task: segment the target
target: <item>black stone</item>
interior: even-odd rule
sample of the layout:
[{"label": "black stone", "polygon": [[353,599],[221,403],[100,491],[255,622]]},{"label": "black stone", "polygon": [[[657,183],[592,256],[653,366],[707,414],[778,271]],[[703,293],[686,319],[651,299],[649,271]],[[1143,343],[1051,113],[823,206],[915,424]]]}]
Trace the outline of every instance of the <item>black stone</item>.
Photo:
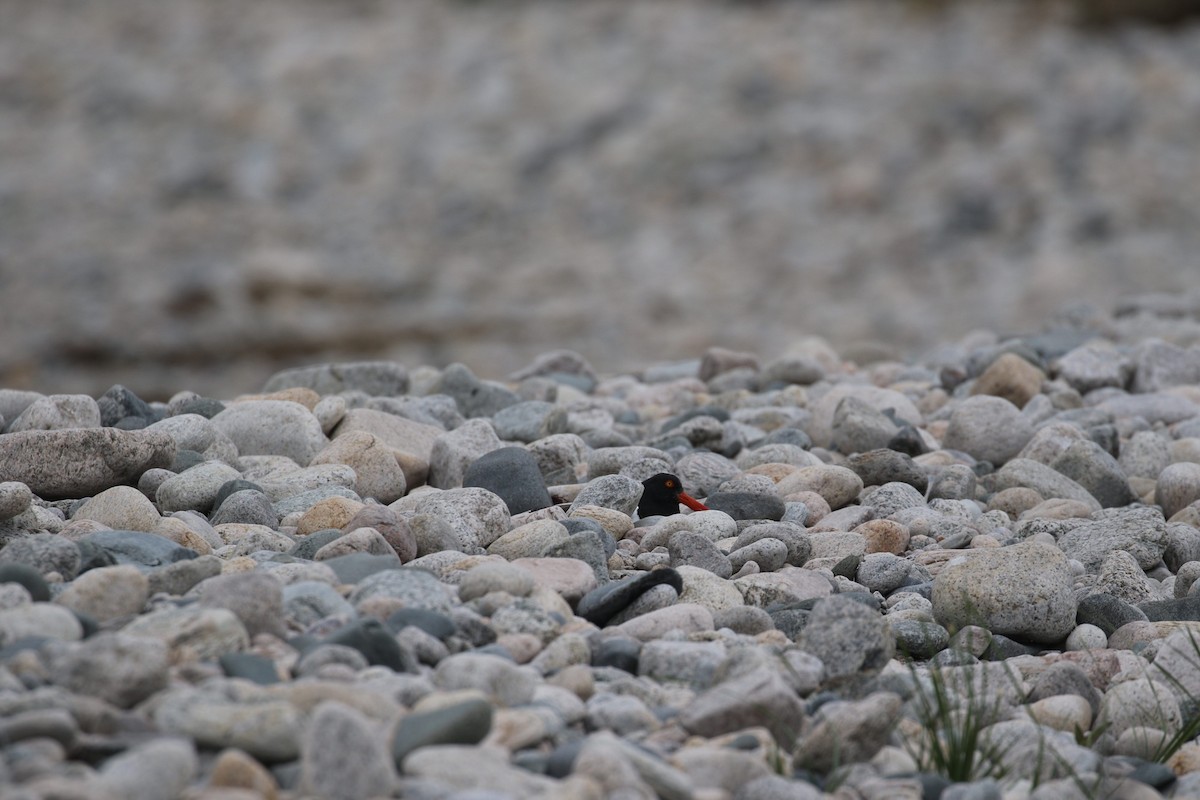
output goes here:
[{"label": "black stone", "polygon": [[373,618],[364,618],[352,622],[323,640],[322,644],[337,644],[347,646],[357,650],[365,656],[369,664],[385,666],[397,672],[417,672],[416,659],[403,650],[393,635],[382,622]]},{"label": "black stone", "polygon": [[983,659],[989,661],[1004,661],[1010,658],[1025,655],[1036,655],[1043,652],[1043,648],[1027,645],[999,634],[993,634],[991,642],[983,655]]},{"label": "black stone", "polygon": [[131,417],[125,417],[117,421],[112,427],[121,430],[130,431],[146,429],[150,423],[146,418],[130,416]]},{"label": "black stone", "polygon": [[[84,543],[104,552],[95,558],[115,564],[132,564],[141,568],[150,568],[197,558],[199,553],[191,549],[181,546],[164,537],[149,533],[135,531],[105,530],[86,535],[77,541],[83,557],[90,562],[89,553],[84,551]],[[97,566],[89,563],[89,569]]]},{"label": "black stone", "polygon": [[912,457],[918,456],[928,452],[928,448],[919,433],[911,426],[903,426],[899,432],[888,441],[887,448]]},{"label": "black stone", "polygon": [[[401,718],[392,740],[392,754],[398,768],[402,767],[403,760],[408,754],[421,747],[433,745],[474,745],[483,740],[491,730],[493,715],[492,705],[483,699],[471,699],[460,703],[426,712],[413,713]],[[470,769],[470,765],[464,765],[464,769]]]},{"label": "black stone", "polygon": [[681,575],[674,569],[666,568],[635,575],[599,587],[587,593],[579,602],[576,609],[576,614],[601,627],[632,603],[646,591],[661,584],[671,585],[678,593],[682,593],[683,583]]},{"label": "black stone", "polygon": [[1142,783],[1160,791],[1165,790],[1176,782],[1177,777],[1170,767],[1161,763],[1143,761],[1126,776],[1130,779]]},{"label": "black stone", "polygon": [[535,457],[523,447],[502,447],[487,453],[474,461],[467,469],[463,479],[463,486],[485,488],[504,500],[511,515],[547,508],[553,504]]},{"label": "black stone", "polygon": [[1130,622],[1149,620],[1147,613],[1137,606],[1125,602],[1110,594],[1104,593],[1094,593],[1080,600],[1077,607],[1076,624],[1091,624],[1101,629],[1107,636],[1111,636],[1118,628]]},{"label": "black stone", "polygon": [[48,602],[51,598],[49,585],[38,570],[26,564],[12,562],[0,564],[0,583],[18,583],[25,587],[34,602]]},{"label": "black stone", "polygon": [[397,633],[406,627],[413,626],[418,628],[440,640],[444,641],[458,631],[456,625],[447,615],[427,609],[415,608],[403,608],[394,612],[387,618],[386,623],[390,630]]},{"label": "black stone", "polygon": [[229,523],[252,524],[263,525],[273,529],[277,527],[280,520],[279,515],[269,497],[260,490],[244,489],[224,498],[221,507],[213,512],[210,521],[213,526]]},{"label": "black stone", "polygon": [[242,678],[261,685],[267,685],[279,682],[279,678],[273,662],[269,659],[253,653],[237,652],[232,652],[220,655],[218,662],[225,674],[229,677]]},{"label": "black stone", "polygon": [[635,675],[637,674],[640,657],[641,644],[635,640],[624,638],[614,638],[602,641],[593,652],[590,664],[594,667],[613,667]]},{"label": "black stone", "polygon": [[709,509],[723,511],[736,520],[766,520],[777,521],[781,519],[786,510],[785,502],[777,496],[740,492],[716,492],[705,497],[704,503]]},{"label": "black stone", "polygon": [[1137,608],[1141,610],[1149,621],[1200,621],[1200,595],[1191,595],[1181,598],[1174,598],[1165,600],[1149,601],[1138,604]]},{"label": "black stone", "polygon": [[832,571],[835,576],[841,576],[854,581],[863,558],[860,554],[851,554],[844,557],[833,566]]}]

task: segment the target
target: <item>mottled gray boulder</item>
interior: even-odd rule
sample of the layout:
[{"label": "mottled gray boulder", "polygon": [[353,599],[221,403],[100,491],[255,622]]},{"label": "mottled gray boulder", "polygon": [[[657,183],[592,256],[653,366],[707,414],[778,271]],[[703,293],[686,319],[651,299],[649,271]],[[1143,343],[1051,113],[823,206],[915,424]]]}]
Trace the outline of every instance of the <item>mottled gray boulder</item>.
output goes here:
[{"label": "mottled gray boulder", "polygon": [[1135,502],[1138,498],[1129,485],[1128,479],[1117,460],[1093,441],[1080,441],[1069,446],[1050,466],[1078,483],[1100,502],[1101,506],[1107,508],[1120,507]]},{"label": "mottled gray boulder", "polygon": [[521,398],[514,392],[501,384],[491,381],[478,379],[469,368],[459,362],[446,367],[436,388],[438,392],[453,397],[462,414],[467,417],[491,417],[506,408],[521,402]]},{"label": "mottled gray boulder", "polygon": [[807,623],[796,642],[800,649],[819,658],[824,665],[826,677],[834,679],[851,676],[861,671],[873,672],[881,669],[895,653],[895,641],[890,629],[880,612],[846,596],[836,596],[819,599],[813,607]]},{"label": "mottled gray boulder", "polygon": [[1068,557],[1081,561],[1090,572],[1095,572],[1109,552],[1117,549],[1124,550],[1133,555],[1142,571],[1152,569],[1164,555],[1169,539],[1162,513],[1156,507],[1132,506],[1127,508],[1109,509],[1093,514],[1093,519],[1077,525],[1058,537],[1058,546]]},{"label": "mottled gray boulder", "polygon": [[1057,547],[1036,542],[1027,542],[1009,547],[986,550],[977,550],[949,562],[935,578],[932,596],[934,616],[945,627],[954,629],[967,625],[978,625],[992,632],[1034,642],[1057,643],[1075,627],[1077,601],[1072,590],[1073,581],[1067,558]]},{"label": "mottled gray boulder", "polygon": [[988,478],[987,482],[992,491],[996,492],[1015,487],[1026,487],[1037,491],[1044,499],[1063,498],[1081,501],[1097,512],[1101,507],[1099,501],[1080,484],[1045,464],[1027,458],[1017,458],[1010,461]]},{"label": "mottled gray boulder", "polygon": [[616,510],[631,517],[636,510],[644,489],[640,482],[622,475],[603,475],[588,482],[576,497],[568,510],[568,514],[584,506],[591,505]]},{"label": "mottled gray boulder", "polygon": [[1016,456],[1033,435],[1032,426],[1015,405],[1002,398],[984,395],[976,395],[963,400],[952,412],[942,445],[945,449],[960,450],[980,460],[985,460],[997,465],[1003,464]]},{"label": "mottled gray boulder", "polygon": [[434,441],[430,452],[428,482],[430,486],[446,489],[461,488],[467,470],[471,464],[486,454],[504,446],[496,434],[490,422],[483,419],[472,419],[452,431],[439,435]]},{"label": "mottled gray boulder", "polygon": [[170,466],[176,454],[176,443],[166,434],[143,431],[124,431],[112,428],[78,428],[58,430],[34,430],[0,435],[0,473],[6,480],[23,482],[35,495],[44,499],[78,498],[94,495],[116,485],[134,485],[145,470]]},{"label": "mottled gray boulder", "polygon": [[280,455],[290,458],[301,466],[307,466],[312,458],[329,443],[319,422],[309,409],[297,402],[281,400],[247,400],[230,404],[212,419],[212,424],[233,442],[240,455]]}]

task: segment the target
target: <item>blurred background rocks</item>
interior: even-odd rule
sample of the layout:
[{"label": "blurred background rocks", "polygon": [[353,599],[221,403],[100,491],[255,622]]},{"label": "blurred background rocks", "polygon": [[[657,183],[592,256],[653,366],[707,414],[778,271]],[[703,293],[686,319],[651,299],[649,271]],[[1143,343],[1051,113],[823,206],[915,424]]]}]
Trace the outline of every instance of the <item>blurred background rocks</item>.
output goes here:
[{"label": "blurred background rocks", "polygon": [[1016,333],[1054,319],[1096,325],[1118,340],[1123,329],[1152,330],[1155,313],[1199,318],[1200,234],[1200,27],[1178,11],[1189,4],[1156,2],[1154,20],[1133,18],[1119,0],[1067,4],[866,0],[767,2],[452,2],[448,0],[113,0],[103,3],[0,0],[0,387],[99,393],[118,381],[153,399],[184,388],[221,396],[255,389],[277,368],[332,359],[389,358],[412,364],[462,361],[482,375],[501,376],[548,349],[572,347],[606,373],[699,354],[713,344],[774,356],[811,334],[852,352],[903,355],[983,327]]}]

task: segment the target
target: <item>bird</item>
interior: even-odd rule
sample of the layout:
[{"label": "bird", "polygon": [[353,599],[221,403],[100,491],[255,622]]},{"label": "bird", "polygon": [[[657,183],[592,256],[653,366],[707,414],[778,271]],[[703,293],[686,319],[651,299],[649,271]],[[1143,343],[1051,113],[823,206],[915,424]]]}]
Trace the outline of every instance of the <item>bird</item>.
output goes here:
[{"label": "bird", "polygon": [[710,510],[705,505],[683,491],[682,483],[678,477],[669,473],[658,473],[642,482],[644,490],[638,505],[637,513],[640,519],[652,516],[668,516],[680,513],[680,503],[696,511]]}]

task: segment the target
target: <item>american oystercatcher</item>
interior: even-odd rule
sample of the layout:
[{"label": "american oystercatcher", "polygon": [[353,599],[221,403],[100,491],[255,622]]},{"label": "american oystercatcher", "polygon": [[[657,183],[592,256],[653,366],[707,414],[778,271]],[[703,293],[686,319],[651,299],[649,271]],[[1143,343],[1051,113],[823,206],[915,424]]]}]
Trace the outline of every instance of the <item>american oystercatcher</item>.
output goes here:
[{"label": "american oystercatcher", "polygon": [[659,473],[643,481],[644,490],[637,509],[638,516],[643,519],[650,516],[668,516],[680,513],[680,503],[695,511],[709,510],[706,506],[683,491],[682,484],[677,476],[667,473]]}]

